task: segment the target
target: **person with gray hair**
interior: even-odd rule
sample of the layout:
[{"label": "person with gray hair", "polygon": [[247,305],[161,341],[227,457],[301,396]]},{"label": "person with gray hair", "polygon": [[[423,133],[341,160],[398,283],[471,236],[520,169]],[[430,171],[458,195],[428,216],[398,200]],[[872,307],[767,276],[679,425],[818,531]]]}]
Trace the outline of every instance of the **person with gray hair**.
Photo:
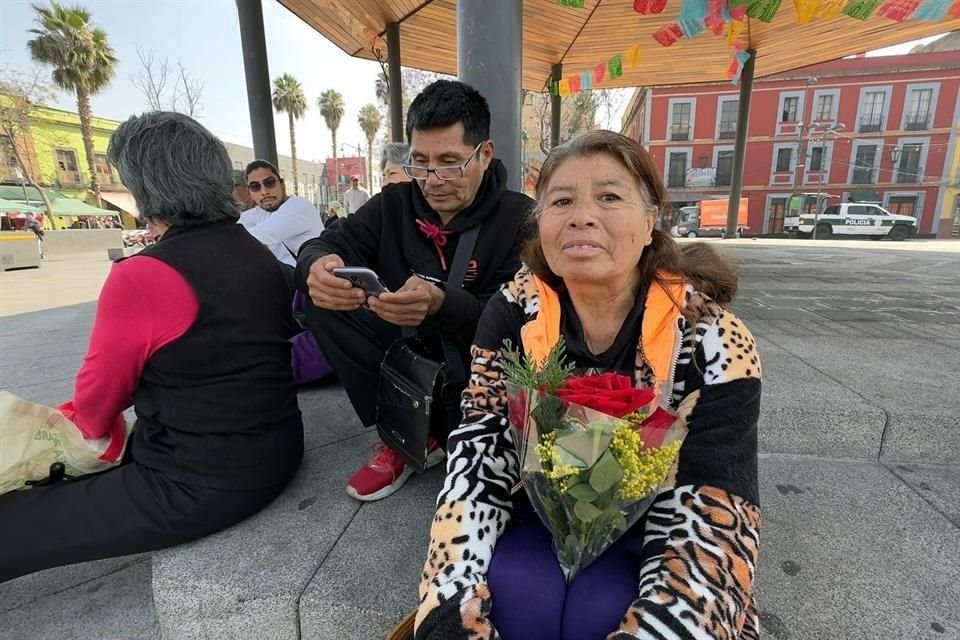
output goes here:
[{"label": "person with gray hair", "polygon": [[382,153],[381,166],[381,170],[383,178],[382,182],[383,186],[405,182],[409,182],[412,179],[404,172],[403,167],[409,161],[410,148],[408,144],[401,142],[393,142],[384,146]]},{"label": "person with gray hair", "polygon": [[[183,114],[156,112],[128,119],[112,135],[107,156],[134,197],[141,216],[161,233],[158,243],[114,264],[101,291],[88,352],[77,376],[73,399],[58,408],[103,460],[117,465],[99,474],[57,481],[0,496],[0,582],[51,567],[159,549],[200,538],[235,524],[260,510],[277,496],[296,471],[303,454],[303,427],[290,367],[290,292],[277,259],[237,222],[238,212],[232,196],[232,168],[223,144],[201,125]],[[132,403],[137,418],[131,436],[122,412]]]}]

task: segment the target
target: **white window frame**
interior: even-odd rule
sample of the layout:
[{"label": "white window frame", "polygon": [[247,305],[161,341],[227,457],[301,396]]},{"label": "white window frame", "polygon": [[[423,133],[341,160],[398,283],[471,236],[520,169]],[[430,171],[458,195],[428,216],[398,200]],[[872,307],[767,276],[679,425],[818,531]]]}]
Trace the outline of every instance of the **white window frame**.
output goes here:
[{"label": "white window frame", "polygon": [[[882,135],[887,129],[889,125],[889,112],[891,104],[892,92],[892,85],[873,85],[861,87],[858,99],[858,106],[854,129],[858,135]],[[861,133],[859,128],[863,117],[865,104],[865,98],[868,93],[881,93],[885,94],[881,116],[880,130],[876,132]]]},{"label": "white window frame", "polygon": [[940,85],[939,81],[931,83],[920,83],[908,84],[906,88],[903,111],[900,125],[900,129],[906,131],[907,121],[907,117],[910,113],[913,92],[920,90],[932,90],[929,113],[930,119],[930,124],[928,128],[922,131],[927,131],[934,128],[934,122],[939,95]]},{"label": "white window frame", "polygon": [[665,140],[668,142],[674,142],[672,138],[672,131],[674,106],[677,104],[689,103],[691,105],[690,116],[689,137],[685,140],[677,140],[676,142],[694,141],[695,135],[696,113],[696,98],[692,97],[684,97],[682,98],[670,98],[668,101],[668,114],[666,126],[666,133]]},{"label": "white window frame", "polygon": [[[820,89],[814,91],[810,119],[812,123],[816,122],[833,124],[837,122],[840,103],[840,99],[841,93],[840,89]],[[820,96],[829,95],[833,96],[833,108],[832,117],[827,120],[820,120],[817,116],[818,105]]]},{"label": "white window frame", "polygon": [[[915,183],[907,183],[920,185],[924,183],[926,164],[930,146],[930,136],[924,137],[902,137],[897,139],[897,147],[901,149],[906,145],[913,145],[918,144],[922,145],[921,149],[919,165],[918,167],[921,175],[919,181]],[[893,184],[898,184],[900,159],[893,165],[892,180]]]},{"label": "white window frame", "polygon": [[[735,150],[735,145],[717,145],[713,147],[712,165],[715,170],[719,169],[718,168],[718,161],[720,152],[731,151],[731,152]],[[716,185],[719,187],[726,187],[730,185]]]},{"label": "white window frame", "polygon": [[[833,161],[834,140],[825,140],[818,142],[810,142],[806,152],[806,156],[804,160],[804,184],[819,184],[821,180],[821,174],[825,174],[823,182],[824,185],[828,184]],[[820,148],[824,149],[824,153],[821,170],[817,171],[811,169],[812,153],[813,148]]]},{"label": "white window frame", "polygon": [[679,153],[684,153],[687,157],[686,166],[687,170],[692,169],[693,147],[688,146],[686,147],[666,147],[664,157],[664,169],[663,174],[665,178],[665,182],[668,189],[681,189],[686,188],[686,173],[684,173],[684,184],[680,187],[670,187],[670,176],[669,172],[670,168],[670,158],[672,154]]},{"label": "white window frame", "polygon": [[[882,196],[882,207],[889,212],[893,214],[889,207],[889,201],[890,197],[917,197],[916,215],[918,234],[922,220],[924,211],[926,191],[916,190],[918,191],[887,191]],[[937,220],[933,220],[933,224],[937,225]]]},{"label": "white window frame", "polygon": [[785,200],[785,214],[789,203],[792,193],[767,193],[764,210],[764,217],[761,234],[771,233],[770,228],[770,216],[772,200],[775,198],[781,198]]},{"label": "white window frame", "polygon": [[878,140],[854,140],[851,145],[851,152],[849,162],[849,169],[847,179],[847,183],[853,185],[852,177],[854,172],[857,167],[856,164],[857,152],[860,147],[867,146],[872,146],[877,148],[873,170],[872,181],[866,184],[877,185],[880,167],[883,161],[883,148],[882,141]]},{"label": "white window frame", "polygon": [[[774,186],[794,185],[796,180],[797,170],[797,164],[799,157],[799,143],[794,142],[788,143],[774,143],[770,170],[769,185]],[[789,171],[776,171],[777,159],[781,149],[791,149],[791,165]],[[782,178],[789,173],[790,177],[789,182]]]},{"label": "white window frame", "polygon": [[715,135],[713,139],[720,140],[720,127],[723,103],[734,102],[738,103],[739,99],[739,95],[724,95],[718,96],[717,103],[715,130]]}]

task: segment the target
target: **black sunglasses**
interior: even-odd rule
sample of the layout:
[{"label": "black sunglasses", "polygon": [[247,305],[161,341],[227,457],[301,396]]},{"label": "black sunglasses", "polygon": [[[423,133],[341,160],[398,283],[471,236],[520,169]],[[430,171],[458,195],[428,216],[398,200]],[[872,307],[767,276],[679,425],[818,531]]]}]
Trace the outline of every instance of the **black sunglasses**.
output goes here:
[{"label": "black sunglasses", "polygon": [[247,184],[248,190],[255,193],[260,191],[261,187],[265,189],[271,189],[277,186],[278,182],[282,181],[272,176],[266,178],[260,182],[252,181]]}]

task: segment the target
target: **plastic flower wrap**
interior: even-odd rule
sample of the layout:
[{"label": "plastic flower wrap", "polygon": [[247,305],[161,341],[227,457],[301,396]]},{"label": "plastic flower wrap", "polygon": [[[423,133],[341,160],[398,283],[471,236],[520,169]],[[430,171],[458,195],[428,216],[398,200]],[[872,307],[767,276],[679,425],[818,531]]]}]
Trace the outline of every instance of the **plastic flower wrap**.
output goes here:
[{"label": "plastic flower wrap", "polygon": [[505,353],[510,420],[520,463],[520,481],[538,515],[551,534],[559,563],[568,583],[643,517],[675,462],[683,437],[673,414],[656,406],[654,390],[634,388],[629,377],[613,373],[574,375],[573,368],[565,364],[561,342],[543,363],[528,363],[515,353]]}]

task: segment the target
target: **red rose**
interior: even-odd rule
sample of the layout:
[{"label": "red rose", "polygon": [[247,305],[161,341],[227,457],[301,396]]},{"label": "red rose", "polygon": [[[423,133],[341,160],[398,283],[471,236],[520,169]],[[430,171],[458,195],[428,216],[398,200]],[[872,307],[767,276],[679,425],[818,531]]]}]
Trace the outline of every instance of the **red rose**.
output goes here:
[{"label": "red rose", "polygon": [[655,411],[639,425],[638,430],[642,435],[645,446],[651,448],[656,448],[662,446],[663,441],[668,431],[674,423],[676,417],[669,412],[658,406]]},{"label": "red rose", "polygon": [[516,396],[509,399],[508,404],[508,419],[521,433],[525,431],[526,424],[525,423],[527,398],[526,400],[527,391],[518,391]]},{"label": "red rose", "polygon": [[633,387],[631,379],[627,376],[615,373],[606,373],[601,375],[576,376],[568,379],[563,386],[557,389],[557,395],[565,402],[584,406],[617,418],[621,418],[647,405],[655,399],[655,392],[651,389],[638,389]]}]

